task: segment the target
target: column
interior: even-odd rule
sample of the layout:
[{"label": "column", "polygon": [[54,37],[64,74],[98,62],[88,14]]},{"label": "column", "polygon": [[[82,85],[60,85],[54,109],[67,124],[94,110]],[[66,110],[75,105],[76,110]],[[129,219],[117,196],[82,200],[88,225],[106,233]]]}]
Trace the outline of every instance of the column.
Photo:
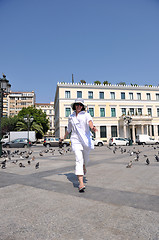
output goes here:
[{"label": "column", "polygon": [[147,135],[149,135],[149,133],[148,129],[149,125],[147,125]]},{"label": "column", "polygon": [[96,127],[98,131],[96,131],[95,136],[96,134],[96,138],[100,138],[100,126],[96,126]]},{"label": "column", "polygon": [[126,125],[124,125],[124,138],[126,138]]},{"label": "column", "polygon": [[107,125],[107,142],[109,142],[109,140],[111,137],[111,126]]},{"label": "column", "polygon": [[141,125],[141,134],[144,134],[144,125]]},{"label": "column", "polygon": [[154,125],[154,136],[155,140],[158,140],[158,129],[157,125]]}]

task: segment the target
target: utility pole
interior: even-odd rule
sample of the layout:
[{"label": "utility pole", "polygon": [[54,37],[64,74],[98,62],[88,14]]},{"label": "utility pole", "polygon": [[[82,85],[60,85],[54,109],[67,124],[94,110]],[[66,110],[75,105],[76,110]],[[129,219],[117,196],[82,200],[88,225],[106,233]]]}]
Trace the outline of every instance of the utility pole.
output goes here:
[{"label": "utility pole", "polygon": [[72,85],[74,82],[74,77],[72,73]]}]

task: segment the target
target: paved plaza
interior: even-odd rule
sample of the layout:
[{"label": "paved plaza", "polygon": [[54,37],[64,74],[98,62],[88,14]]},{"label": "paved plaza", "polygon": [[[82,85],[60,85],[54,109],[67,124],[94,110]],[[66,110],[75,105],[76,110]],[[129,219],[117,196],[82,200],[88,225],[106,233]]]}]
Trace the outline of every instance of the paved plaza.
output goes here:
[{"label": "paved plaza", "polygon": [[[102,146],[104,147],[96,147],[90,154],[90,161],[87,170],[87,174],[84,178],[86,189],[84,193],[78,193],[78,182],[74,172],[75,159],[73,152],[67,151],[63,151],[61,155],[57,149],[53,152],[44,153],[40,157],[39,152],[47,149],[40,145],[32,147],[33,152],[28,159],[21,159],[16,154],[12,159],[7,161],[6,169],[0,168],[0,240],[137,240],[159,240],[159,163],[155,159],[155,154],[159,155],[157,146],[131,146],[119,148],[119,146],[113,154],[114,147]],[[126,165],[132,160],[132,167],[127,169]],[[139,161],[135,161],[137,151],[139,151]],[[34,169],[37,162],[41,165],[38,169]],[[150,164],[146,165],[146,158],[150,159]],[[19,167],[19,162],[23,163],[25,167]],[[16,160],[18,158],[18,163],[11,163]],[[30,159],[35,155],[35,161]],[[32,164],[27,164],[29,159]]]}]

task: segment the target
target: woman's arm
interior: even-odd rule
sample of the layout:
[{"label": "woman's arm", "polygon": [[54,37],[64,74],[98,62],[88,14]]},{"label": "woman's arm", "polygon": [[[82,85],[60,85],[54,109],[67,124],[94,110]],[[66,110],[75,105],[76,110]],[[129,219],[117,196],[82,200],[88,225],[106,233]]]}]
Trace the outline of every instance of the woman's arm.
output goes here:
[{"label": "woman's arm", "polygon": [[94,125],[93,124],[92,120],[89,121],[89,126],[91,129],[91,130],[95,132],[98,131]]},{"label": "woman's arm", "polygon": [[58,141],[62,142],[65,138],[66,140],[66,138],[69,134],[70,133],[66,130],[65,134],[63,138],[59,138],[61,139]]}]

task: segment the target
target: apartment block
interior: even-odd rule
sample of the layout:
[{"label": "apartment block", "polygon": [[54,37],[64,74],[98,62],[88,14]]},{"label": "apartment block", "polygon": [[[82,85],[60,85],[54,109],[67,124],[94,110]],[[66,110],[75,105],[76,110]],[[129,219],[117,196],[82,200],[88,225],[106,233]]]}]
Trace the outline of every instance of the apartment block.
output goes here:
[{"label": "apartment block", "polygon": [[3,109],[3,113],[8,116],[13,116],[18,114],[20,110],[25,107],[34,106],[35,104],[35,95],[34,91],[30,92],[12,92],[12,91],[5,97],[4,97],[3,101],[4,105]]},{"label": "apartment block", "polygon": [[58,83],[57,86],[54,104],[55,110],[55,136],[59,137],[63,136],[67,128],[68,116],[72,113],[71,104],[75,99],[79,97],[84,99],[87,109],[93,118],[94,125],[96,126],[98,130],[96,133],[95,137],[108,141],[110,137],[124,137],[131,138],[135,143],[136,134],[147,134],[151,136],[158,141],[159,137],[159,87],[153,86],[141,86],[119,85],[106,85],[86,84]]},{"label": "apartment block", "polygon": [[41,109],[45,114],[46,112],[47,117],[49,120],[50,128],[48,132],[46,133],[49,135],[55,136],[54,135],[55,130],[54,127],[54,114],[55,116],[54,111],[54,102],[49,102],[51,103],[35,103],[35,107],[38,109]]}]

